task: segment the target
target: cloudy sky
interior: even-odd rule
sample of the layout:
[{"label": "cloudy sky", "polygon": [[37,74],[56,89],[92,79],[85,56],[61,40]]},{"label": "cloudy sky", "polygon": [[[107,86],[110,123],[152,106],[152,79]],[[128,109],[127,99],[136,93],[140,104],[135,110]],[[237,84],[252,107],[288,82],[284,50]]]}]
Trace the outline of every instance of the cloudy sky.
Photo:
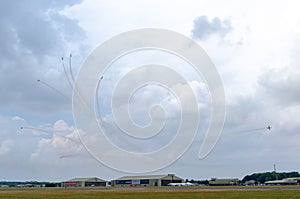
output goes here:
[{"label": "cloudy sky", "polygon": [[[154,173],[174,173],[183,178],[204,179],[215,177],[242,177],[253,172],[272,171],[275,163],[278,171],[299,171],[300,131],[300,57],[300,18],[298,1],[222,1],[170,0],[140,1],[134,0],[118,1],[94,1],[90,0],[56,1],[15,1],[1,0],[0,5],[0,129],[0,180],[43,180],[58,181],[76,177],[96,176],[107,180],[128,174],[111,169],[95,160],[83,147],[76,134],[72,111],[72,89],[66,77],[62,63],[62,56],[66,69],[72,52],[72,68],[75,78],[81,66],[93,50],[103,42],[120,33],[140,28],[161,28],[175,31],[195,40],[206,52],[214,63],[222,79],[226,97],[226,118],[221,137],[212,152],[205,158],[200,160],[198,154],[205,131],[201,129],[206,127],[210,116],[207,112],[210,108],[209,92],[201,79],[194,78],[192,72],[186,72],[185,76],[196,95],[203,122],[193,143],[183,156],[171,165]],[[131,63],[140,64],[146,57],[165,58],[163,63],[170,65],[175,62],[176,70],[184,72],[183,66],[165,55],[159,54],[155,56],[149,54],[130,56],[116,64],[116,68],[108,71],[108,77],[103,80],[101,100],[102,117],[109,132],[116,132],[109,107],[111,94],[111,83],[127,71]],[[170,103],[175,98],[158,87],[150,86],[145,88],[147,92],[137,91],[132,100],[134,105],[132,118],[142,125],[148,124],[145,107],[159,102],[165,105],[167,115],[171,118],[178,110],[178,105]],[[151,150],[155,147],[165,145],[166,140],[178,123],[175,117],[166,127],[166,136],[145,150]],[[109,137],[121,147],[134,144],[133,140],[124,140],[118,134]],[[273,127],[270,132],[264,129],[251,131],[268,125]],[[128,149],[138,151],[144,142]],[[36,130],[23,129],[19,127],[32,127]],[[72,77],[68,69],[67,75],[72,82]],[[184,86],[177,89],[184,94]]]}]

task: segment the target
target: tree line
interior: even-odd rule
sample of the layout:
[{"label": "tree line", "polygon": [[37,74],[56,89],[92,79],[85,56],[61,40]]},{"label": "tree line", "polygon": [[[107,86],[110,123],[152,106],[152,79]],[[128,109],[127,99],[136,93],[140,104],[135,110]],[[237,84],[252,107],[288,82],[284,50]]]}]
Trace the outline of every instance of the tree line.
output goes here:
[{"label": "tree line", "polygon": [[241,182],[244,183],[248,181],[253,180],[257,183],[265,183],[266,181],[281,180],[285,178],[300,177],[300,174],[297,172],[264,172],[262,173],[255,173],[250,175],[246,175],[242,180]]},{"label": "tree line", "polygon": [[[254,180],[256,184],[262,184],[266,182],[267,181],[277,180],[281,180],[285,178],[287,178],[300,177],[300,175],[298,172],[292,171],[294,172],[270,172],[254,173],[250,175],[246,175],[241,181],[242,184],[248,181],[253,180]],[[209,180],[198,180],[190,179],[192,180],[186,179],[185,182],[189,182],[198,184],[203,185],[207,185],[209,184]]]},{"label": "tree line", "polygon": [[39,185],[45,187],[59,187],[61,183],[55,182],[46,182],[30,181],[0,181],[0,186],[4,185],[8,185],[10,187],[16,187],[18,185],[24,185],[28,184],[35,185]]}]

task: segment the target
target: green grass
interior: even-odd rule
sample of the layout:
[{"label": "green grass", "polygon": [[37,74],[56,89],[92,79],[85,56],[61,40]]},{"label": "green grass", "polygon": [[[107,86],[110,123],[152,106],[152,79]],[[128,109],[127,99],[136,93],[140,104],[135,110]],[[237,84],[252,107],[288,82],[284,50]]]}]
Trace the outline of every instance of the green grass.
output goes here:
[{"label": "green grass", "polygon": [[178,189],[170,190],[96,190],[98,189],[89,190],[81,189],[83,190],[59,189],[55,190],[47,189],[7,189],[5,190],[0,190],[0,198],[19,198],[26,199],[28,198],[33,199],[48,198],[52,199],[73,198],[81,198],[85,199],[90,198],[108,198],[113,199],[122,198],[131,199],[129,198],[146,199],[156,199],[167,198],[176,199],[180,198],[191,199],[203,198],[207,199],[224,198],[232,199],[241,198],[268,198],[300,198],[300,190],[243,190],[198,190],[200,189],[192,190],[182,190]]}]

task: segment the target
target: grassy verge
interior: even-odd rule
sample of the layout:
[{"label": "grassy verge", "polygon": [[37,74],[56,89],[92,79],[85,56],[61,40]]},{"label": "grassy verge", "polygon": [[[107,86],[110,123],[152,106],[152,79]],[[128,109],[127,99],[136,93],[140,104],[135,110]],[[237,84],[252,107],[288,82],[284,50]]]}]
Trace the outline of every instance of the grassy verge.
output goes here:
[{"label": "grassy verge", "polygon": [[109,198],[114,199],[121,198],[125,198],[132,199],[130,198],[143,199],[152,199],[169,198],[173,199],[183,198],[187,199],[202,198],[208,199],[223,198],[233,199],[244,198],[284,198],[300,198],[300,190],[180,190],[176,189],[164,190],[98,190],[96,189],[92,190],[88,190],[80,189],[82,190],[60,189],[55,190],[53,189],[24,189],[20,190],[16,189],[7,189],[5,190],[0,190],[0,198],[20,198],[25,199],[29,198],[33,199],[48,198],[52,199],[65,198],[67,199],[72,198]]}]

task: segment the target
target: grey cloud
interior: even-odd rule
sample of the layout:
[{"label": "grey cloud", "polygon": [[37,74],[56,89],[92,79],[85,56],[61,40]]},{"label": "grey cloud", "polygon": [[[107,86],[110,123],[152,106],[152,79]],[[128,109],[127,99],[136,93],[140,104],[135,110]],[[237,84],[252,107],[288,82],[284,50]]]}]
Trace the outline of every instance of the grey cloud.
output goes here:
[{"label": "grey cloud", "polygon": [[35,81],[38,79],[42,79],[68,95],[71,93],[66,81],[62,70],[60,57],[64,54],[69,43],[79,43],[84,40],[85,36],[84,31],[79,26],[77,21],[66,17],[59,13],[66,6],[73,5],[81,1],[38,1],[34,0],[28,1],[5,1],[0,1],[0,41],[1,45],[0,52],[0,108],[3,113],[14,112],[46,112],[46,113],[58,111],[61,113],[67,109],[71,110],[70,103],[56,93]]},{"label": "grey cloud", "polygon": [[[1,1],[0,6],[0,15],[1,33],[5,33],[13,36],[14,40],[11,39],[7,41],[9,46],[17,48],[16,50],[21,47],[31,52],[35,55],[42,56],[53,54],[59,48],[63,48],[62,41],[63,37],[72,38],[72,35],[84,34],[78,25],[77,21],[69,19],[57,13],[66,6],[66,1],[51,1],[52,3],[33,1],[20,1],[16,2],[12,1]],[[4,35],[2,37],[2,42],[6,42]],[[81,39],[82,35],[80,35]],[[74,42],[74,35],[73,39]]]},{"label": "grey cloud", "polygon": [[[227,160],[222,160],[222,156],[226,159],[233,158],[229,161],[257,165],[256,162],[260,162],[259,166],[262,166],[261,162],[264,161],[271,165],[274,163],[283,165],[287,165],[291,168],[299,163],[293,157],[297,156],[296,151],[299,151],[299,146],[296,141],[300,139],[299,130],[300,126],[298,121],[299,115],[300,103],[299,87],[300,83],[299,79],[300,75],[298,67],[294,64],[279,70],[274,69],[265,71],[258,77],[255,92],[245,96],[236,97],[233,101],[229,102],[227,109],[227,119],[222,136],[214,152],[216,157],[220,155],[220,162],[224,162]],[[246,131],[252,129],[265,127],[267,124],[273,127],[270,132],[265,129],[254,131]],[[228,156],[223,156],[225,152]]]},{"label": "grey cloud", "polygon": [[267,124],[262,120],[257,120],[257,115],[261,115],[262,113],[263,108],[263,104],[253,96],[240,96],[235,99],[235,102],[228,102],[227,107],[227,114],[226,112],[227,117],[225,118],[227,118],[225,126],[226,130],[230,133],[232,133],[253,128],[258,128],[262,127]]},{"label": "grey cloud", "polygon": [[192,34],[193,38],[203,40],[207,39],[210,35],[216,34],[223,38],[224,37],[229,33],[231,32],[233,28],[232,28],[230,20],[223,20],[223,22],[220,18],[216,17],[211,21],[208,20],[207,16],[199,16],[201,17],[197,17],[194,21],[194,26],[192,32]]},{"label": "grey cloud", "polygon": [[278,105],[284,107],[294,105],[300,105],[300,94],[299,90],[300,84],[300,75],[299,71],[295,70],[297,68],[295,67],[291,72],[289,69],[276,71],[277,70],[270,70],[266,71],[261,75],[257,81],[259,85],[258,92],[264,99],[268,99],[268,101],[272,101]]}]

